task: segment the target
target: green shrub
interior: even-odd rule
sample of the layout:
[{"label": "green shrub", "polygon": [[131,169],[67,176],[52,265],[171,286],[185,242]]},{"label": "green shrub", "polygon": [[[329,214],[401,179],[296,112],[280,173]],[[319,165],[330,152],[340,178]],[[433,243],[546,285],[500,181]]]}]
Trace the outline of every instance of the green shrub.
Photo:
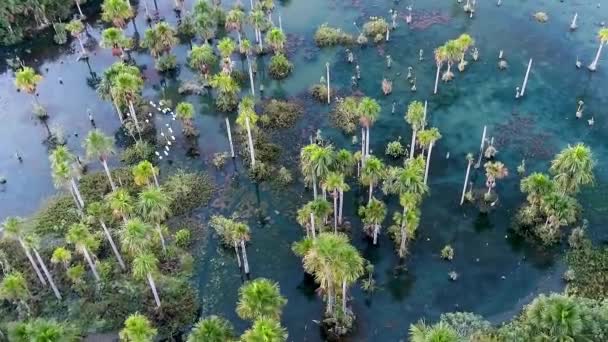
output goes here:
[{"label": "green shrub", "polygon": [[406,153],[405,149],[401,143],[400,140],[395,140],[397,141],[392,141],[388,143],[385,152],[385,154],[390,156],[394,158],[398,158],[402,156]]},{"label": "green shrub", "polygon": [[[101,171],[87,174],[80,179],[80,191],[86,203],[94,202],[102,200],[104,196],[112,191],[110,183],[105,172]],[[121,187],[132,193],[136,191],[137,187],[134,182],[131,169],[127,167],[123,167],[111,170],[112,177],[117,186]]]},{"label": "green shrub", "polygon": [[215,153],[213,156],[212,164],[218,169],[222,169],[226,162],[229,157],[229,154],[226,152],[221,152],[219,153]]},{"label": "green shrub", "polygon": [[269,67],[269,71],[270,77],[276,80],[280,80],[285,78],[291,73],[293,69],[293,65],[287,58],[284,54],[278,53],[271,58]]},{"label": "green shrub", "polygon": [[[312,86],[309,91],[312,97],[321,103],[327,103],[327,88],[326,84],[322,83],[320,83]],[[331,92],[330,96],[334,96],[333,95],[334,92],[330,90]]]},{"label": "green shrub", "polygon": [[359,124],[358,107],[360,100],[358,97],[348,97],[344,98],[339,98],[337,104],[335,108],[331,113],[331,118],[333,123],[339,128],[343,131],[348,134],[352,134],[358,126]]},{"label": "green shrub", "polygon": [[253,168],[249,170],[249,174],[250,178],[258,182],[260,182],[269,179],[271,175],[271,169],[268,165],[263,162],[259,161],[260,162],[256,162]]},{"label": "green shrub", "polygon": [[384,18],[375,17],[371,17],[370,20],[363,25],[363,33],[367,36],[372,38],[377,43],[383,40],[389,27],[388,24]]},{"label": "green shrub", "polygon": [[150,161],[154,161],[156,159],[154,155],[154,147],[149,143],[145,141],[141,142],[138,141],[134,144],[126,148],[121,154],[121,160],[124,164],[129,165],[135,165],[144,160]]},{"label": "green shrub", "polygon": [[454,256],[454,250],[452,246],[450,245],[446,245],[441,251],[441,258],[442,258],[449,261],[453,260]]},{"label": "green shrub", "polygon": [[155,62],[155,69],[161,72],[164,72],[173,70],[177,68],[177,59],[175,55],[171,54],[165,54],[167,55],[160,56]]},{"label": "green shrub", "polygon": [[176,245],[182,248],[186,248],[190,245],[191,241],[191,234],[189,230],[187,229],[180,229],[175,233],[174,237]]},{"label": "green shrub", "polygon": [[567,286],[566,292],[571,295],[575,295],[600,300],[608,298],[608,247],[594,247],[589,240],[585,240],[581,247],[569,250],[566,256],[566,262],[569,268],[572,272],[573,278]]},{"label": "green shrub", "polygon": [[303,112],[303,108],[299,105],[294,103],[272,99],[264,105],[263,113],[264,113],[263,117],[268,117],[268,122],[263,124],[264,127],[277,128],[285,128],[292,127]]},{"label": "green shrub", "polygon": [[316,43],[320,47],[324,47],[338,45],[349,45],[353,44],[355,40],[353,36],[342,31],[341,29],[328,26],[327,24],[322,24],[317,30],[314,37]]},{"label": "green shrub", "polygon": [[162,186],[169,195],[174,199],[171,205],[171,212],[176,216],[180,215],[200,206],[207,204],[210,199],[214,189],[213,183],[206,174],[198,173],[188,173],[182,170],[180,170],[168,177]]},{"label": "green shrub", "polygon": [[43,235],[49,233],[56,234],[63,237],[71,224],[80,222],[80,217],[73,199],[70,195],[62,195],[50,198],[33,218],[34,226],[34,231],[38,234]]},{"label": "green shrub", "polygon": [[277,178],[276,179],[278,183],[282,185],[286,185],[290,184],[293,180],[292,174],[291,173],[288,169],[283,166],[278,170]]}]

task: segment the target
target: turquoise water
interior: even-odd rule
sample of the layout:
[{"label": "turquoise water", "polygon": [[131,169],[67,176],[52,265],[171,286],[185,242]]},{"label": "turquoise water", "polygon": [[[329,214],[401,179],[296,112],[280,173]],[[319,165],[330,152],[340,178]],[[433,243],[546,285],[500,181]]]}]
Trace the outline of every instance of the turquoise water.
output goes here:
[{"label": "turquoise water", "polygon": [[[479,2],[475,18],[470,20],[455,1],[430,0],[414,2],[414,25],[432,17],[441,23],[424,28],[408,28],[402,18],[387,44],[354,50],[363,74],[358,89],[380,101],[383,112],[371,131],[371,150],[382,156],[386,143],[400,136],[408,143],[411,132],[402,115],[411,100],[428,100],[430,124],[439,128],[443,136],[433,151],[430,173],[431,195],[424,201],[418,239],[414,243],[404,268],[399,266],[388,236],[382,235],[376,248],[363,237],[355,210],[367,197],[351,179],[352,190],[346,196],[345,216],[352,222],[351,239],[364,256],[375,264],[379,290],[370,297],[355,286],[353,303],[358,322],[352,341],[396,341],[405,337],[409,324],[423,317],[431,321],[445,311],[464,310],[479,313],[497,323],[509,318],[538,293],[563,289],[560,248],[543,252],[513,237],[509,229],[513,215],[523,200],[515,167],[525,158],[528,172],[547,169],[552,156],[568,144],[583,142],[591,146],[597,159],[597,186],[579,195],[591,236],[598,241],[608,238],[602,228],[606,210],[607,148],[605,141],[608,92],[602,89],[608,75],[608,57],[604,56],[596,73],[574,68],[577,56],[588,65],[597,50],[596,34],[600,21],[608,21],[606,8],[596,8],[597,1],[566,2],[505,0],[500,8],[492,2]],[[319,327],[312,321],[321,318],[323,304],[289,246],[303,235],[294,218],[296,210],[313,196],[299,183],[280,188],[264,183],[257,186],[249,181],[239,160],[218,173],[210,163],[213,153],[228,151],[223,114],[215,112],[209,96],[182,97],[176,93],[180,83],[195,77],[185,66],[163,91],[149,55],[143,51],[133,54],[138,65],[147,65],[145,98],[156,101],[163,98],[192,101],[197,109],[196,125],[202,131],[198,141],[201,157],[194,159],[185,158],[186,142],[179,134],[172,165],[161,163],[163,170],[187,167],[211,172],[220,188],[210,207],[198,209],[193,216],[205,223],[210,214],[239,212],[252,228],[252,239],[248,250],[253,277],[267,277],[278,281],[288,301],[282,320],[294,341],[321,341]],[[343,48],[317,49],[311,39],[317,26],[325,22],[355,33],[354,21],[361,25],[369,15],[388,17],[389,7],[405,14],[409,1],[285,1],[277,6],[286,32],[299,42],[292,59],[296,66],[293,76],[279,83],[262,77],[267,97],[296,97],[305,102],[305,114],[295,127],[272,137],[283,149],[281,161],[297,176],[298,151],[318,129],[337,146],[357,150],[349,138],[330,125],[327,106],[314,103],[302,94],[325,73],[325,62],[331,62],[332,84],[348,95],[354,67],[346,62]],[[0,66],[0,106],[4,124],[0,126],[0,172],[8,181],[0,195],[0,216],[32,214],[54,192],[49,170],[44,129],[31,115],[30,98],[14,90],[11,72]],[[62,126],[70,147],[82,155],[81,140],[90,128],[85,108],[91,108],[99,128],[110,134],[120,127],[110,104],[100,100],[86,80],[90,75],[87,63],[76,61],[78,46],[56,47],[47,42],[50,37],[42,37],[18,51],[4,51],[5,56],[19,55],[46,77],[39,87],[40,99],[51,115],[50,126]],[[197,278],[203,314],[220,314],[232,320],[241,332],[248,326],[233,312],[241,282],[232,251],[221,249],[213,233],[205,232],[197,249]],[[498,159],[506,163],[511,175],[497,184],[500,198],[497,208],[485,216],[472,206],[458,206],[468,152],[477,152],[484,124],[497,143]],[[436,69],[432,57],[433,48],[465,32],[475,38],[481,60],[472,63],[449,84],[441,83],[438,96],[431,96]],[[99,74],[114,61],[109,52],[95,46],[103,26],[92,18],[90,24],[91,70]],[[514,100],[515,87],[521,86],[529,58],[535,59],[524,99]],[[455,258],[450,264],[439,259],[440,248],[449,243],[455,248]],[[417,93],[412,93],[405,78],[408,66],[413,66],[417,79]],[[169,22],[177,22],[170,7],[174,1],[159,1],[159,8]],[[379,85],[383,77],[393,79],[393,93],[385,98]],[[498,52],[502,49],[509,64],[508,70],[498,71]],[[542,25],[531,17],[536,11],[547,11],[550,20]],[[578,99],[585,100],[585,119],[574,118]],[[180,64],[184,64],[188,47],[186,43],[175,48]],[[579,28],[572,33],[568,29],[573,13],[579,12]],[[485,179],[481,169],[472,175],[477,187],[482,187]],[[142,9],[136,24],[141,35],[146,27]],[[461,275],[456,283],[448,280],[447,272],[454,270]],[[385,67],[385,54],[392,55],[393,64],[390,70]],[[385,198],[392,212],[398,205],[395,198]],[[157,126],[169,123],[168,118],[156,115]],[[22,165],[13,157],[16,150],[25,158]],[[391,102],[397,102],[397,113],[391,115]],[[424,61],[418,61],[418,50],[424,49]],[[586,122],[592,115],[596,122],[592,128]]]}]

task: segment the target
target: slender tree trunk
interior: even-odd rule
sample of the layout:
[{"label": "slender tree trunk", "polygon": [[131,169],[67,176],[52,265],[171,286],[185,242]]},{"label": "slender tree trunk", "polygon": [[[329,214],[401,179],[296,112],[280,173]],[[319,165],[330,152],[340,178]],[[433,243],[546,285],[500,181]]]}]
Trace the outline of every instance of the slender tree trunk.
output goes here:
[{"label": "slender tree trunk", "polygon": [[414,129],[412,133],[412,136],[410,148],[410,152],[409,159],[413,159],[414,157],[415,148],[417,131]]},{"label": "slender tree trunk", "polygon": [[250,118],[246,117],[246,126],[248,134],[249,145],[250,151],[251,165],[252,169],[255,165],[255,157],[254,148],[251,130],[249,119]]},{"label": "slender tree trunk", "polygon": [[368,125],[366,128],[366,152],[365,156],[368,157],[369,157],[370,153],[370,147],[369,149],[370,139],[370,128]]},{"label": "slender tree trunk", "polygon": [[589,68],[591,71],[595,71],[601,55],[602,49],[604,44],[600,42],[600,44],[596,54],[595,58]]},{"label": "slender tree trunk", "polygon": [[105,158],[101,159],[101,161],[103,166],[110,183],[112,190],[114,191],[117,189],[115,184],[112,178],[111,173],[108,167],[107,162]]},{"label": "slender tree trunk", "polygon": [[119,251],[111,235],[111,234],[104,221],[100,220],[99,221],[100,225],[101,225],[105,235],[107,239],[111,246],[113,252],[116,257],[119,264],[122,270],[125,270],[126,268],[125,264]]},{"label": "slender tree trunk", "polygon": [[82,55],[86,55],[87,53],[83,43],[80,37],[81,36],[77,36],[77,39],[81,48],[82,52]]},{"label": "slender tree trunk", "polygon": [[342,189],[341,189],[339,193],[340,201],[339,211],[338,218],[338,224],[342,225],[343,219],[343,213],[344,197],[344,193]]},{"label": "slender tree trunk", "polygon": [[314,214],[312,213],[310,213],[311,227],[312,235],[313,239],[316,239],[316,232],[315,223]]},{"label": "slender tree trunk", "polygon": [[424,182],[426,185],[427,183],[428,176],[430,163],[432,149],[434,145],[434,143],[432,143],[429,145],[429,149],[427,157],[425,173]]},{"label": "slender tree trunk", "polygon": [[326,314],[330,316],[333,316],[333,295],[332,286],[333,286],[331,281],[328,281],[327,292],[327,310]]},{"label": "slender tree trunk", "polygon": [[83,13],[81,8],[80,1],[76,1],[76,5],[79,13],[81,17],[81,18],[85,17]]},{"label": "slender tree trunk", "polygon": [[361,130],[361,144],[362,160],[365,156],[366,149],[365,146],[366,146],[365,139],[365,129],[362,125]]},{"label": "slender tree trunk", "polygon": [[401,235],[399,251],[399,257],[402,258],[405,256],[406,243],[407,239],[406,220],[407,209],[408,208],[404,207],[403,210],[401,226]]},{"label": "slender tree trunk", "polygon": [[161,243],[164,254],[165,253],[167,252],[166,244],[162,231],[162,229],[159,223],[157,223],[156,226],[157,230]]},{"label": "slender tree trunk", "polygon": [[250,80],[250,84],[252,96],[255,97],[255,87],[253,73],[251,64],[250,60],[249,55],[247,55],[248,69],[249,76]]},{"label": "slender tree trunk", "polygon": [[368,205],[371,201],[373,196],[373,182],[370,182],[369,187],[369,194]]},{"label": "slender tree trunk", "polygon": [[59,291],[56,286],[52,276],[50,273],[43,260],[40,256],[38,252],[35,248],[32,248],[33,251],[35,256],[43,271],[46,276],[55,296],[55,297],[59,300],[63,299]]},{"label": "slender tree trunk", "polygon": [[438,90],[438,86],[439,78],[440,74],[441,66],[439,63],[437,66],[436,77],[434,89],[434,94],[437,94]]},{"label": "slender tree trunk", "polygon": [[131,116],[135,124],[140,140],[142,139],[141,134],[142,136],[141,131],[139,123],[133,103],[130,99],[128,102],[128,104]]},{"label": "slender tree trunk", "polygon": [[230,148],[232,158],[235,158],[235,154],[234,149],[232,138],[231,131],[230,123],[228,117],[225,118],[227,132]]},{"label": "slender tree trunk", "polygon": [[18,240],[25,253],[41,283],[45,286],[47,284],[40,270],[30,252],[23,239],[19,238]]},{"label": "slender tree trunk", "polygon": [[70,178],[72,188],[77,199],[82,209],[85,205],[82,197],[77,184],[73,176],[71,179]]},{"label": "slender tree trunk", "polygon": [[151,289],[153,293],[154,299],[156,303],[157,308],[159,308],[161,305],[160,299],[158,294],[154,279],[150,273],[147,274],[147,279],[149,283]]},{"label": "slender tree trunk", "polygon": [[83,249],[83,253],[87,262],[89,265],[96,281],[99,282],[100,282],[100,278],[98,274],[94,263],[91,257],[87,248],[86,247]]},{"label": "slender tree trunk", "polygon": [[241,263],[239,251],[238,246],[238,244],[235,240],[234,242],[234,248],[236,256],[239,269],[241,269]]},{"label": "slender tree trunk", "polygon": [[464,201],[466,191],[466,187],[467,185],[470,172],[470,169],[472,165],[472,161],[469,161],[468,164],[467,168],[464,182],[463,187],[460,203],[460,205],[462,205]]},{"label": "slender tree trunk", "polygon": [[334,232],[337,233],[338,215],[338,195],[336,189],[334,189],[333,194],[332,192],[334,203],[333,202],[334,207]]},{"label": "slender tree trunk", "polygon": [[374,225],[373,238],[373,244],[376,245],[377,243],[377,239],[379,231],[379,227],[380,228],[378,224],[376,224]]},{"label": "slender tree trunk", "polygon": [[330,76],[329,63],[326,63],[327,81],[327,102],[329,105],[331,101],[330,88]]},{"label": "slender tree trunk", "polygon": [[346,313],[347,293],[347,285],[345,280],[343,280],[342,283],[342,309],[343,313]]},{"label": "slender tree trunk", "polygon": [[242,251],[243,261],[244,270],[245,274],[249,274],[250,272],[247,254],[246,250],[245,241],[243,240],[240,241]]},{"label": "slender tree trunk", "polygon": [[113,103],[116,110],[121,124],[125,123],[124,122],[123,115],[117,102],[114,98],[113,101]]},{"label": "slender tree trunk", "polygon": [[158,188],[160,188],[159,182],[157,177],[156,172],[157,171],[153,170],[153,177],[155,185]]},{"label": "slender tree trunk", "polygon": [[83,209],[75,194],[73,187],[70,186],[70,192],[71,194],[77,209],[78,209],[79,212],[82,213],[82,209]]},{"label": "slender tree trunk", "polygon": [[313,187],[313,197],[316,201],[318,195],[317,193],[316,176],[313,171],[312,179]]}]

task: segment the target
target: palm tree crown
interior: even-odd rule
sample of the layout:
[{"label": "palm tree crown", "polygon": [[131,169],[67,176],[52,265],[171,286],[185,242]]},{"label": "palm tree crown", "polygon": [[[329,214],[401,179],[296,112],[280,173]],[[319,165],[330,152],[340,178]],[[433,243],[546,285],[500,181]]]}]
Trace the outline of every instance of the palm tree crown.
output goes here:
[{"label": "palm tree crown", "polygon": [[23,67],[21,70],[17,71],[14,83],[17,88],[29,94],[34,94],[36,90],[38,84],[43,78],[35,72],[33,68],[29,67]]},{"label": "palm tree crown", "polygon": [[238,315],[243,319],[256,320],[260,318],[280,319],[283,307],[288,302],[285,298],[281,296],[278,283],[263,278],[259,278],[244,284],[239,291],[239,299],[236,310]]},{"label": "palm tree crown", "polygon": [[120,337],[121,341],[132,342],[152,342],[157,334],[157,329],[154,328],[146,317],[138,313],[134,313],[136,314],[132,314],[125,320],[124,327],[120,332]]},{"label": "palm tree crown", "polygon": [[569,146],[559,153],[552,162],[550,170],[560,190],[566,193],[574,193],[578,192],[581,186],[585,185],[594,184],[594,179],[593,170],[595,163],[591,149],[582,143],[573,146]]},{"label": "palm tree crown", "polygon": [[234,340],[234,330],[231,323],[227,320],[217,316],[213,315],[199,320],[195,325],[189,335],[187,342],[226,342]]}]

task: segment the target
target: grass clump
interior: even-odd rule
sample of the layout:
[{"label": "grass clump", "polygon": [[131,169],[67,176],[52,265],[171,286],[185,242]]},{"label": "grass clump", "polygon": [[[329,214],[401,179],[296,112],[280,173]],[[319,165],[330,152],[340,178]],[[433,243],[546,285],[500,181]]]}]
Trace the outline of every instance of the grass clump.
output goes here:
[{"label": "grass clump", "polygon": [[317,30],[314,37],[315,42],[317,46],[322,47],[326,47],[338,45],[349,45],[354,44],[355,40],[353,36],[349,34],[344,32],[339,28],[330,27],[326,24],[322,24]]},{"label": "grass clump", "polygon": [[287,58],[284,54],[278,53],[271,58],[269,68],[269,73],[271,77],[276,80],[280,80],[286,78],[291,73],[293,69],[293,65]]},{"label": "grass clump", "polygon": [[128,147],[121,153],[121,160],[124,164],[129,165],[135,165],[142,161],[146,160],[150,161],[154,160],[154,147],[149,143],[145,141],[139,142],[139,141],[134,144]]},{"label": "grass clump", "polygon": [[207,204],[210,199],[214,189],[212,181],[206,174],[194,172],[195,173],[188,173],[183,170],[179,170],[174,174],[168,177],[162,186],[170,196],[174,200],[171,205],[171,212],[177,216],[185,213],[202,205]]}]

